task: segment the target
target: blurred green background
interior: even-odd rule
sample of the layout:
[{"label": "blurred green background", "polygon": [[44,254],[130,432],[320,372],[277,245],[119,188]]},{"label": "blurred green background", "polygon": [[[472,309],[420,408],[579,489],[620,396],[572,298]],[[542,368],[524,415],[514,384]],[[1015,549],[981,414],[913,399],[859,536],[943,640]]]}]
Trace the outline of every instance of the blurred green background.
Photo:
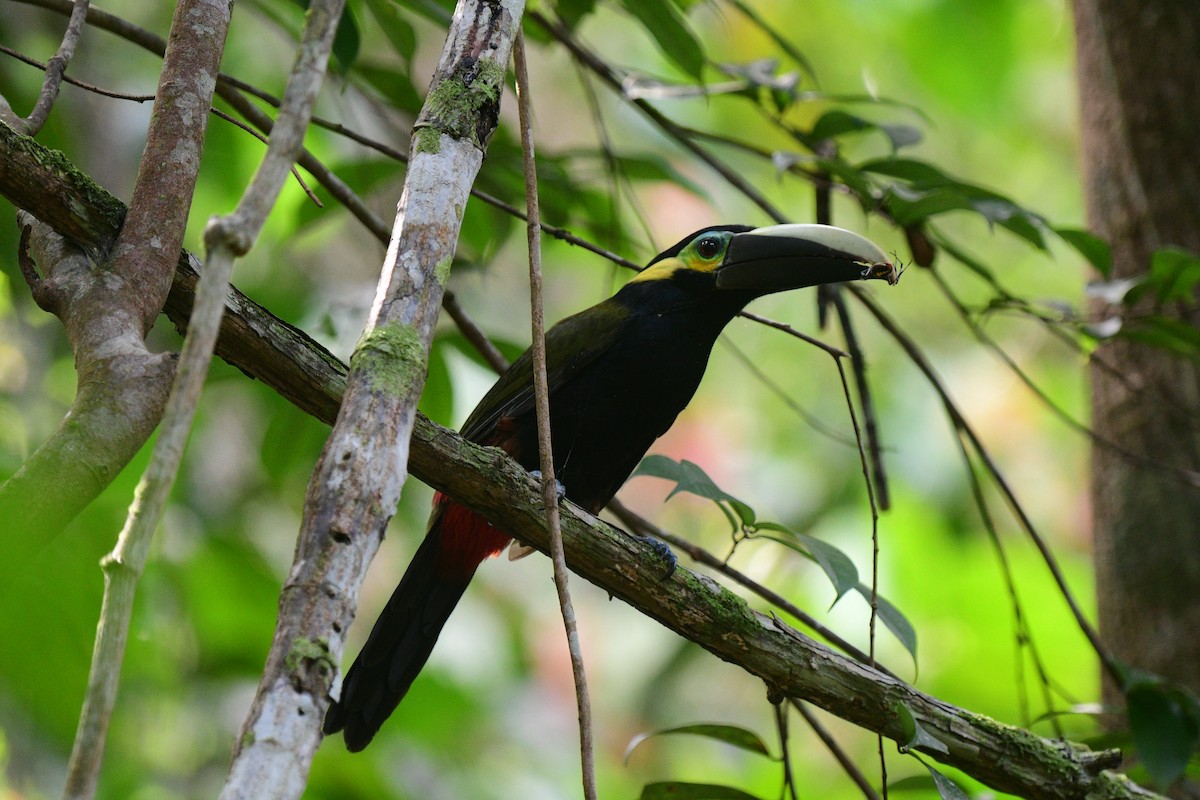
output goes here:
[{"label": "blurred green background", "polygon": [[[212,371],[179,481],[142,582],[101,784],[103,798],[211,797],[218,791],[273,631],[277,593],[290,561],[307,479],[328,429],[221,362]],[[898,100],[853,107],[871,120],[917,126],[925,137],[907,152],[1042,214],[1055,226],[1083,227],[1070,16],[1065,0],[761,2],[753,6],[812,63],[819,85],[802,71],[801,89]],[[484,565],[412,692],[369,750],[351,757],[336,739],[322,745],[313,767],[309,797],[554,798],[578,795],[575,706],[549,563],[533,557]],[[919,667],[886,631],[877,642],[882,661],[927,693],[1004,721],[1024,725],[1047,709],[1027,659],[1020,658],[1003,573],[975,510],[957,444],[937,398],[900,349],[858,313],[891,478],[892,508],[879,519],[881,589],[919,631]],[[828,355],[741,319],[730,326],[694,402],[652,451],[693,461],[760,513],[836,544],[869,576],[872,519],[837,371]],[[778,764],[694,736],[654,738],[623,761],[625,747],[638,733],[696,722],[734,723],[757,731],[779,751],[763,686],[577,579],[573,584],[595,708],[601,797],[636,797],[645,782],[673,779],[734,785],[762,797],[779,796]],[[531,30],[532,96],[549,219],[640,262],[705,224],[770,221],[603,88],[594,109],[568,55]],[[41,798],[59,794],[84,688],[102,589],[98,560],[112,547],[145,459],[143,453],[81,517],[19,564],[3,553],[10,540],[39,532],[5,531],[0,543],[0,798]],[[870,290],[923,348],[1041,531],[1049,537],[1076,594],[1091,607],[1085,439],[1059,422],[995,355],[980,346],[922,269],[913,266],[898,287]],[[384,249],[333,202],[318,210],[290,183],[255,250],[236,267],[238,288],[346,357],[364,322]],[[33,305],[17,265],[12,211],[0,229],[0,479],[10,476],[59,423],[74,394],[74,370],[59,323]],[[412,52],[396,53],[365,2],[351,2],[361,41],[351,72],[330,78],[317,112],[405,150],[408,129],[442,43],[442,28],[404,4],[391,5],[411,27]],[[476,320],[512,353],[528,343],[526,269],[520,224],[475,201],[468,208],[451,288]],[[58,148],[114,194],[128,200],[150,105],[102,98],[67,85],[39,142]],[[1028,622],[1064,706],[1097,698],[1097,666],[1036,553],[990,492]],[[938,229],[993,269],[1005,288],[1032,300],[1079,307],[1087,272],[1081,258],[1058,244],[1044,253],[971,213],[939,216]],[[731,561],[865,648],[868,608],[857,595],[837,603],[820,569],[767,542],[746,542]],[[238,2],[222,69],[278,95],[282,92],[301,11],[290,2]],[[997,313],[984,325],[1057,404],[1079,419],[1087,413],[1082,357],[1026,317]],[[207,217],[231,209],[264,150],[259,141],[214,117],[186,244],[197,253]],[[459,424],[492,379],[447,321],[435,345],[422,410],[443,424]],[[368,579],[345,663],[356,651],[422,535],[431,492],[413,480]],[[581,22],[577,34],[611,62],[644,76],[688,79],[621,6],[609,2]],[[584,250],[546,241],[547,317],[554,320],[607,296],[626,276]],[[681,496],[663,505],[668,483],[636,477],[620,496],[663,526],[724,555],[730,546],[728,525],[712,504]],[[696,3],[685,17],[716,64],[780,58],[781,73],[798,67],[731,5]],[[160,61],[110,34],[90,30],[69,72],[102,88],[151,95]],[[307,144],[390,220],[403,178],[402,166],[324,131],[313,130]],[[683,124],[783,150],[794,147],[743,101],[716,96],[651,102]],[[796,719],[790,748],[803,792],[829,798],[858,796],[818,740]],[[45,60],[58,45],[63,18],[10,1],[0,19],[0,43]],[[795,221],[813,220],[813,189],[744,154],[713,146]],[[513,97],[509,94],[480,185],[520,206]],[[751,309],[840,345],[834,328],[819,331],[813,292],[765,298]],[[910,260],[901,234],[837,196],[832,218]],[[0,89],[18,111],[31,107],[41,73],[0,56]],[[114,0],[103,7],[165,36],[171,11],[166,4]],[[826,718],[850,755],[878,781],[874,736]],[[991,288],[943,257],[940,273],[969,304],[987,303]],[[887,154],[886,139],[867,133],[846,141],[855,158]],[[888,743],[889,779],[925,773]],[[821,99],[789,110],[788,122],[803,127],[833,103]],[[628,161],[624,178],[607,172],[602,142]],[[155,348],[178,349],[179,339],[165,322],[153,334]],[[1086,719],[1068,716],[1062,725],[1076,739],[1093,732]],[[709,65],[709,82],[727,79]]]}]

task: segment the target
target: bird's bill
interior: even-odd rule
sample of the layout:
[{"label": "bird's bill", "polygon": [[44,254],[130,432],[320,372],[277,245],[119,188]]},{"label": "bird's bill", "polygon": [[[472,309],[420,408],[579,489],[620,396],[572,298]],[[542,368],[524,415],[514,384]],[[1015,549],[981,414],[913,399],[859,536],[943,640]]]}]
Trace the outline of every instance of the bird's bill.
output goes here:
[{"label": "bird's bill", "polygon": [[832,226],[813,224],[787,224],[759,228],[732,236],[723,265],[715,271],[718,289],[748,290],[763,294],[823,284],[860,280],[885,280],[892,285],[899,280],[899,271],[885,253],[869,240],[853,232]]}]

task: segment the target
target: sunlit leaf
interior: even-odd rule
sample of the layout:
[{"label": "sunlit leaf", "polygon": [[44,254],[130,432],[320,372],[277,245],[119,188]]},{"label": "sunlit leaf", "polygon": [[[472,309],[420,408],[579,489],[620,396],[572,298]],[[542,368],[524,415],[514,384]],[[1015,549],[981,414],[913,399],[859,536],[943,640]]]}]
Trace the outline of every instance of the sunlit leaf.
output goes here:
[{"label": "sunlit leaf", "polygon": [[693,724],[662,729],[634,737],[626,749],[625,756],[626,763],[634,751],[644,742],[655,737],[682,734],[700,736],[718,741],[746,751],[773,758],[767,746],[760,736],[753,731],[737,726],[721,724]]}]

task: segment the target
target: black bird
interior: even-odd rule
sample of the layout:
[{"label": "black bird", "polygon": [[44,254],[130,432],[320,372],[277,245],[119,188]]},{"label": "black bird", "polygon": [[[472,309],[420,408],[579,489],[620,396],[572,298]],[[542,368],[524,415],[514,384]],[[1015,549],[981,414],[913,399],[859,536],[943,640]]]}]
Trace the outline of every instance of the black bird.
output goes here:
[{"label": "black bird", "polygon": [[[829,283],[875,279],[896,283],[899,273],[882,250],[860,235],[831,226],[792,224],[753,229],[743,225],[715,226],[698,231],[666,250],[611,298],[559,322],[545,334],[555,472],[569,499],[594,515],[612,498],[656,438],[665,433],[696,391],[716,339],[728,322],[751,300],[769,293]],[[403,698],[429,656],[439,634],[481,561],[500,552],[512,539],[481,516],[439,493],[435,496],[428,531],[357,659],[345,676],[340,698],[332,703],[323,725],[326,735],[341,731],[351,752],[363,749]],[[467,440],[502,448],[528,471],[539,467],[531,354],[527,350],[498,380],[464,423],[461,433]]]}]

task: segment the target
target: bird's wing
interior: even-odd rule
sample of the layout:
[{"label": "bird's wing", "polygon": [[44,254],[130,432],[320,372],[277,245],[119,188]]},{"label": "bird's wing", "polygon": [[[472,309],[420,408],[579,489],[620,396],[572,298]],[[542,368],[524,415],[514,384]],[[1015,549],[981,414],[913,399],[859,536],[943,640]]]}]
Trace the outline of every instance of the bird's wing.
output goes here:
[{"label": "bird's wing", "polygon": [[[548,390],[551,395],[568,382],[583,368],[609,349],[618,338],[630,311],[622,305],[610,299],[562,320],[546,332]],[[467,419],[461,430],[463,437],[472,441],[483,442],[491,437],[501,420],[519,417],[534,408],[534,394],[531,350],[527,350],[518,358],[485,395]]]}]

